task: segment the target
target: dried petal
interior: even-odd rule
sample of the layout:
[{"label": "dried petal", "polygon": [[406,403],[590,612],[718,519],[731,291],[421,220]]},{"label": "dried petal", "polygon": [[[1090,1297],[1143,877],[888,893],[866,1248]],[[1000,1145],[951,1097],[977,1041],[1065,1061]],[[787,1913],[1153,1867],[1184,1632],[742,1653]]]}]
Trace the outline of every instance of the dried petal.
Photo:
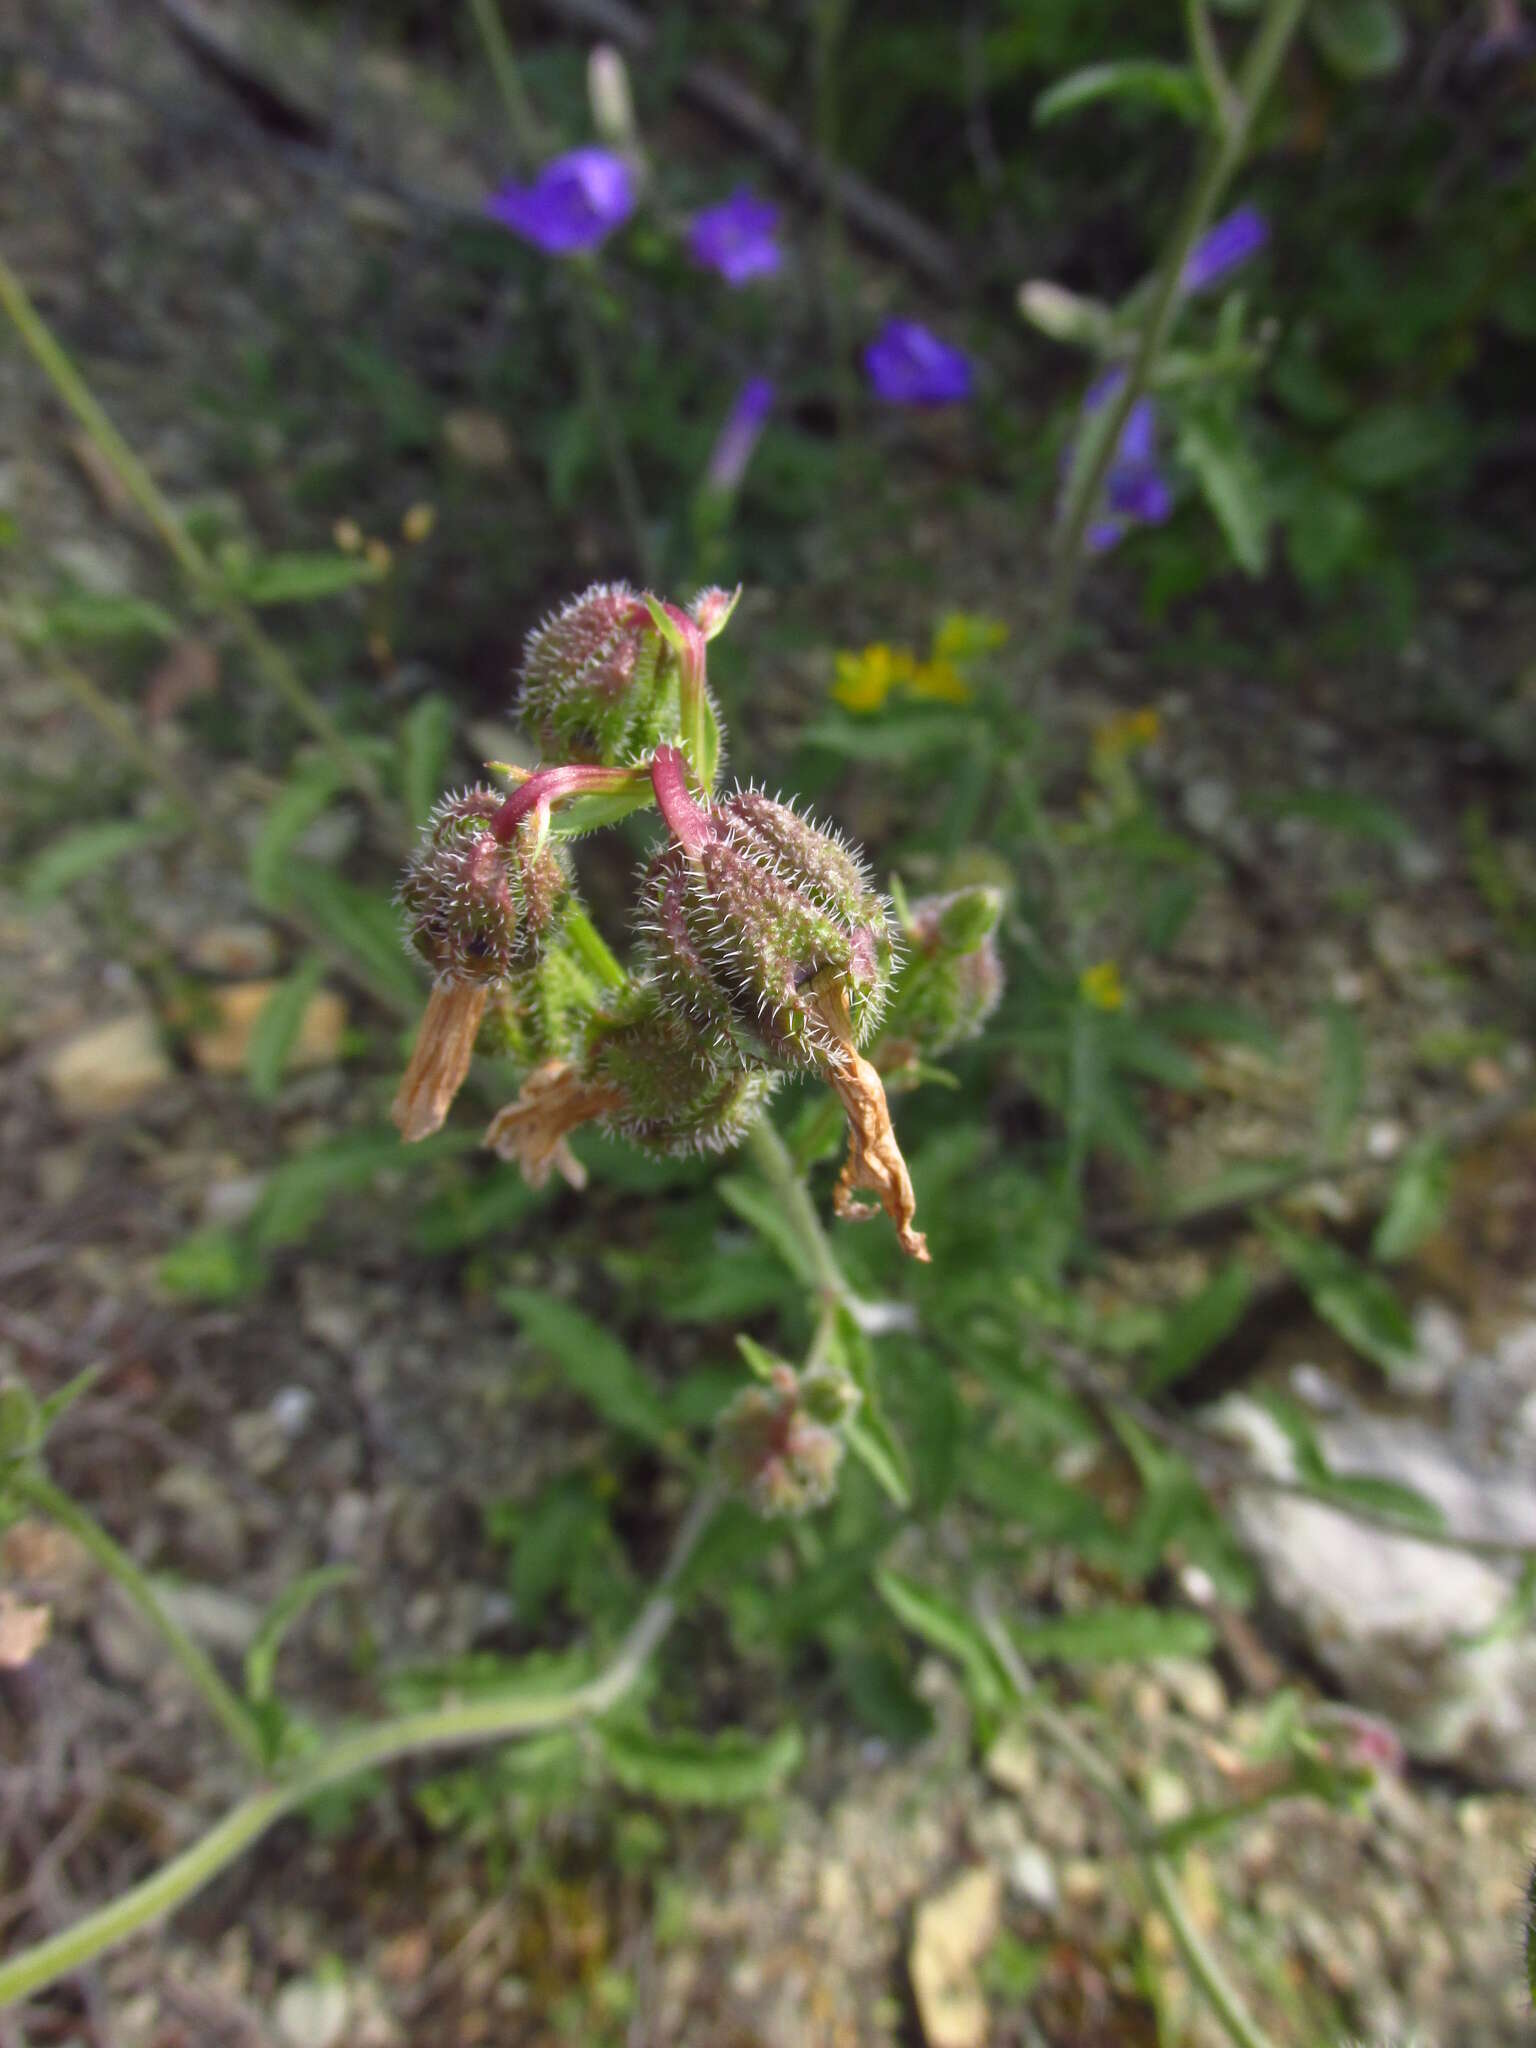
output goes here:
[{"label": "dried petal", "polygon": [[504,1159],[518,1164],[528,1185],[537,1189],[545,1186],[551,1170],[557,1170],[571,1187],[579,1189],[586,1185],[586,1173],[567,1143],[570,1132],[619,1105],[621,1095],[609,1084],[590,1081],[569,1061],[551,1060],[534,1070],[525,1081],[517,1099],[499,1111],[486,1130],[483,1143]]},{"label": "dried petal", "polygon": [[841,1041],[839,1057],[826,1067],[826,1077],[844,1106],[849,1126],[849,1152],[834,1193],[834,1212],[846,1220],[865,1220],[877,1213],[870,1205],[856,1201],[854,1192],[862,1187],[876,1193],[880,1206],[895,1225],[901,1250],[922,1263],[931,1260],[924,1235],[912,1228],[916,1205],[912,1182],[893,1129],[883,1083],[877,1069],[857,1051],[849,1031],[847,1014],[837,990],[820,992],[815,1003],[824,1024]]},{"label": "dried petal", "polygon": [[391,1116],[406,1142],[418,1142],[438,1130],[467,1075],[487,998],[487,985],[444,979],[434,985],[414,1043],[410,1060],[391,1108]]}]

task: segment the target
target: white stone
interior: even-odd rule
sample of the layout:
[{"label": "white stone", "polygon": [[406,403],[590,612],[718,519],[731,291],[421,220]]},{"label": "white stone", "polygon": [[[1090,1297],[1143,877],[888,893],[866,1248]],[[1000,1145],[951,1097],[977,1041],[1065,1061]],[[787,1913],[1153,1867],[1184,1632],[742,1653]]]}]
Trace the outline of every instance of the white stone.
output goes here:
[{"label": "white stone", "polygon": [[116,1115],[130,1108],[171,1079],[173,1070],[151,1017],[138,1012],[101,1023],[67,1040],[49,1059],[43,1073],[60,1112],[79,1121]]},{"label": "white stone", "polygon": [[339,1982],[314,1979],[298,1979],[286,1986],[276,2001],[273,2016],[278,2031],[288,2048],[334,2048],[342,2039],[348,2022],[349,1998],[346,1986]]}]

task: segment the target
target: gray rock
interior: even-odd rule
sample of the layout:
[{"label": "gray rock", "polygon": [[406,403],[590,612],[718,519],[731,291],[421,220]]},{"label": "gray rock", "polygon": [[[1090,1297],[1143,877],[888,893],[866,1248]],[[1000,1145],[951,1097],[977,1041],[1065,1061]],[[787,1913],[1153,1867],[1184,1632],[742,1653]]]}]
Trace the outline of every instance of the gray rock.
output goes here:
[{"label": "gray rock", "polygon": [[[1352,1700],[1395,1723],[1411,1755],[1454,1765],[1487,1780],[1536,1787],[1536,1636],[1529,1631],[1482,1644],[1473,1640],[1507,1611],[1514,1574],[1481,1557],[1377,1529],[1329,1506],[1256,1488],[1237,1488],[1230,1503],[1234,1526],[1264,1574],[1270,1594]],[[1536,1545],[1536,1491],[1513,1465],[1468,1465],[1439,1435],[1414,1420],[1356,1414],[1319,1425],[1319,1442],[1332,1472],[1386,1478],[1411,1487],[1442,1510],[1448,1530],[1470,1537]],[[1256,1464],[1276,1476],[1295,1476],[1290,1444],[1269,1414],[1238,1395],[1221,1403],[1210,1419],[1245,1443]]]}]

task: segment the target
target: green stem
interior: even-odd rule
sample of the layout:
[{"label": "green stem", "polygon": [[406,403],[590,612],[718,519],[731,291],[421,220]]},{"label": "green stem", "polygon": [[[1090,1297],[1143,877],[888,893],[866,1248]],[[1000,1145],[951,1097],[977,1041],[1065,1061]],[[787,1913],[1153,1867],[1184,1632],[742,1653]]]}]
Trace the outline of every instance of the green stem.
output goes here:
[{"label": "green stem", "polygon": [[778,1199],[786,1220],[805,1253],[811,1269],[815,1272],[823,1297],[834,1304],[852,1306],[854,1297],[830,1245],[817,1212],[789,1150],[769,1116],[765,1112],[750,1128],[745,1142],[760,1173]]},{"label": "green stem", "polygon": [[207,1657],[165,1607],[147,1576],[94,1519],[39,1472],[22,1469],[10,1475],[7,1485],[18,1498],[69,1532],[116,1582],[171,1653],[212,1714],[247,1758],[260,1768],[265,1762],[265,1746],[255,1717],[219,1675]]},{"label": "green stem", "polygon": [[1101,1790],[1117,1815],[1148,1887],[1167,1919],[1189,1974],[1207,2000],[1235,2048],[1273,2048],[1273,2044],[1247,2012],[1216,1957],[1190,1918],[1174,1871],[1167,1858],[1157,1852],[1144,1808],[1126,1789],[1115,1769],[1066,1717],[1042,1698],[1007,1631],[989,1588],[984,1585],[976,1592],[972,1607],[999,1664],[1025,1714],[1070,1758],[1083,1775]]},{"label": "green stem", "polygon": [[[567,311],[584,397],[599,434],[636,561],[644,581],[654,582],[657,567],[636,474],[613,400],[600,343],[593,305],[595,273],[583,259],[574,259]],[[515,154],[524,168],[530,166],[539,153],[536,117],[522,82],[496,0],[469,0],[469,6],[504,105]]]},{"label": "green stem", "polygon": [[147,1879],[67,1929],[0,1965],[0,2008],[43,1989],[169,1913],[235,1860],[278,1820],[343,1780],[416,1754],[521,1737],[599,1715],[611,1709],[634,1684],[676,1616],[673,1588],[719,1504],[719,1491],[708,1486],[699,1493],[679,1529],[666,1568],[613,1661],[594,1678],[561,1694],[492,1698],[410,1713],[337,1740],[279,1785],[259,1789],[234,1808],[199,1841]]},{"label": "green stem", "polygon": [[539,153],[538,125],[531,102],[525,90],[511,44],[495,0],[468,0],[505,110],[518,168],[528,168],[535,162]]},{"label": "green stem", "polygon": [[605,986],[616,989],[624,987],[629,979],[625,970],[598,931],[585,910],[578,906],[567,910],[564,929],[573,949],[586,967]]},{"label": "green stem", "polygon": [[1136,403],[1147,390],[1155,363],[1167,341],[1179,309],[1181,280],[1190,252],[1210,222],[1246,152],[1253,126],[1306,5],[1306,0],[1271,0],[1246,52],[1229,118],[1212,140],[1190,184],[1151,294],[1134,356],[1121,383],[1090,423],[1069,479],[1044,641],[1048,657],[1055,652],[1071,618],[1083,569],[1083,543],[1126,424]]},{"label": "green stem", "polygon": [[225,619],[259,677],[321,743],[343,777],[398,831],[404,828],[371,767],[356,753],[341,730],[308,689],[286,655],[268,635],[194,539],[134,450],[119,432],[5,260],[0,255],[0,309],[10,318],[22,341],[198,595]]}]

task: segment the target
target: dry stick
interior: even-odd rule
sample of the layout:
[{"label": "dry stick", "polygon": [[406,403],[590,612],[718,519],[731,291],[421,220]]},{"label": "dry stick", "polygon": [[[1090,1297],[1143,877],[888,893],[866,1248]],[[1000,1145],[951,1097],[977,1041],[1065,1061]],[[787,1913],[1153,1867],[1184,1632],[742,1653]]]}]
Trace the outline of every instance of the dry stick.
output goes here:
[{"label": "dry stick", "polygon": [[1363,1154],[1344,1161],[1314,1162],[1280,1168],[1270,1180],[1241,1194],[1193,1206],[1162,1217],[1117,1212],[1088,1225],[1095,1241],[1116,1243],[1151,1234],[1180,1233],[1246,1215],[1254,1206],[1309,1186],[1383,1173],[1400,1164],[1405,1153],[1417,1144],[1436,1144],[1455,1151],[1465,1151],[1516,1119],[1536,1102],[1536,1087],[1526,1081],[1425,1129],[1389,1159]]},{"label": "dry stick", "polygon": [[131,446],[118,431],[4,259],[0,255],[0,307],[12,321],[22,341],[172,557],[195,592],[225,618],[260,678],[320,742],[345,781],[360,792],[383,818],[399,825],[398,815],[370,766],[357,754],[338,725],[314,697],[283,650],[272,641],[249,608],[240,600],[196,541]]},{"label": "dry stick", "polygon": [[1208,1944],[1190,1920],[1173,1866],[1151,1846],[1147,1814],[1128,1792],[1111,1766],[1065,1716],[1041,1697],[1005,1628],[990,1587],[983,1582],[974,1596],[973,1611],[1022,1709],[1106,1796],[1122,1825],[1149,1890],[1166,1917],[1191,1978],[1206,1999],[1235,2048],[1272,2048],[1269,2038],[1252,2019]]},{"label": "dry stick", "polygon": [[613,1660],[595,1678],[561,1693],[491,1697],[410,1713],[340,1738],[277,1784],[254,1791],[190,1848],[148,1878],[58,1934],[0,1964],[0,2007],[36,1993],[172,1911],[234,1861],[279,1819],[305,1805],[320,1792],[367,1770],[380,1768],[420,1753],[501,1741],[565,1726],[606,1713],[632,1688],[676,1617],[675,1584],[720,1504],[719,1491],[707,1484],[698,1494],[680,1526],[665,1569]]},{"label": "dry stick", "polygon": [[1536,1546],[1514,1540],[1485,1538],[1430,1528],[1407,1517],[1341,1498],[1327,1488],[1260,1471],[1243,1452],[1206,1429],[1171,1418],[1141,1396],[1126,1388],[1092,1359],[1051,1332],[1033,1329],[1033,1341],[1056,1364],[1068,1386],[1088,1399],[1107,1421],[1110,1412],[1118,1409],[1150,1434],[1229,1484],[1314,1502],[1344,1517],[1384,1533],[1452,1551],[1495,1560],[1521,1560],[1536,1557]]}]

